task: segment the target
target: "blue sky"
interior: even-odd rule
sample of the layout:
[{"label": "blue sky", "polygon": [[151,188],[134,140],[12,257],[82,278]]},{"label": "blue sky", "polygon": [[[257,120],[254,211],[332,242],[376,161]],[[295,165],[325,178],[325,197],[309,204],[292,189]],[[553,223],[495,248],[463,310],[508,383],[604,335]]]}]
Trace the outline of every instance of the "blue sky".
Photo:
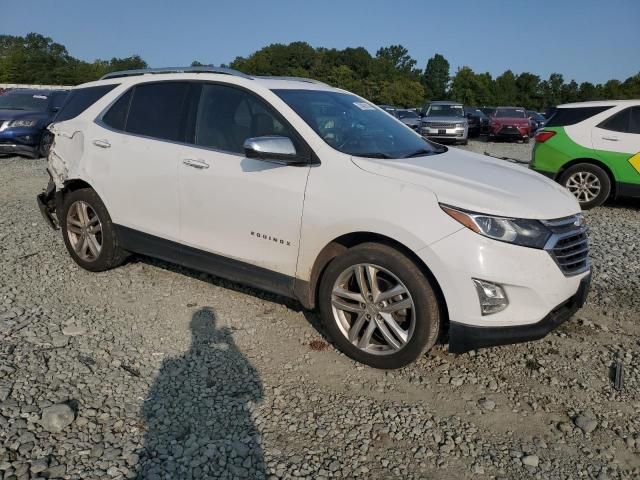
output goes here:
[{"label": "blue sky", "polygon": [[516,72],[529,71],[545,78],[552,72],[563,73],[566,80],[601,82],[613,78],[624,79],[640,71],[640,0],[513,0],[451,1],[355,0],[287,1],[113,0],[98,2],[87,0],[21,0],[11,8],[3,7],[0,19],[0,33],[22,35],[32,31],[46,35],[65,45],[72,55],[87,60],[140,54],[152,67],[189,65],[194,58],[204,63],[227,63],[237,56],[245,56],[267,44],[304,40],[312,45],[338,48],[364,46],[373,54],[381,46],[400,44],[405,46],[421,68],[434,53],[441,53],[450,61],[453,73],[457,67],[467,65],[477,72],[490,71],[494,76],[509,68]]}]

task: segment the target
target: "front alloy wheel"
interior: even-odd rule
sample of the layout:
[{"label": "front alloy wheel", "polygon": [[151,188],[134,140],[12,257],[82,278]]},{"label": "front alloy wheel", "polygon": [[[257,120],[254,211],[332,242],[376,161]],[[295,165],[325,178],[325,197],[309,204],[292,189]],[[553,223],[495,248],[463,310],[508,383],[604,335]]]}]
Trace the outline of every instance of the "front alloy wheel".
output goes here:
[{"label": "front alloy wheel", "polygon": [[436,343],[440,329],[442,307],[434,289],[435,281],[413,260],[399,250],[387,245],[372,242],[368,242],[351,247],[331,261],[322,275],[318,296],[318,302],[322,319],[326,332],[336,347],[356,361],[378,368],[390,369],[402,367],[414,361]]},{"label": "front alloy wheel", "polygon": [[352,266],[343,271],[334,284],[332,294],[332,307],[333,315],[339,329],[349,342],[364,352],[376,355],[386,355],[396,352],[405,346],[412,336],[415,328],[415,305],[407,287],[391,272],[378,265],[364,263]]}]

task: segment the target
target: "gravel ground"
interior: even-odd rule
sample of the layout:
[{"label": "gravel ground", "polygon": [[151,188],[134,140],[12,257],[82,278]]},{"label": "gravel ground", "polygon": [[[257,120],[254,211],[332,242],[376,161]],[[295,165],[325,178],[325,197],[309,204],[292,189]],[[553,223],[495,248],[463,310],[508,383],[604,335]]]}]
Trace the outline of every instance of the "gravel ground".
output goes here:
[{"label": "gravel ground", "polygon": [[[453,355],[440,346],[408,368],[391,372],[375,371],[352,362],[324,342],[315,313],[304,313],[297,304],[202,274],[145,258],[134,258],[121,268],[96,275],[79,269],[67,255],[59,233],[46,228],[33,198],[46,183],[44,160],[0,159],[0,466],[2,479],[57,478],[75,479],[328,478],[368,478],[437,479],[486,478],[618,479],[640,478],[640,205],[628,204],[603,207],[586,214],[591,228],[594,283],[586,308],[541,342]],[[530,145],[471,142],[468,149],[527,159]],[[624,362],[625,385],[622,391],[614,390],[609,374],[616,355]]]}]

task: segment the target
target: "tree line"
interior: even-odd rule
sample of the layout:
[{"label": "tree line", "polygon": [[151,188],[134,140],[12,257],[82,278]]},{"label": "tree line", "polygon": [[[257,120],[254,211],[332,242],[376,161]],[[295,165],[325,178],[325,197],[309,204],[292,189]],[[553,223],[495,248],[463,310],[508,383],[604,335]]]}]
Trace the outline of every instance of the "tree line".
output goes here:
[{"label": "tree line", "polygon": [[[408,107],[422,106],[427,100],[455,100],[471,105],[517,105],[538,110],[569,102],[610,99],[640,98],[640,72],[623,81],[613,79],[601,84],[571,81],[566,82],[562,74],[553,72],[546,80],[530,72],[516,73],[509,70],[494,78],[489,72],[477,73],[467,66],[460,67],[452,74],[449,62],[442,54],[436,54],[428,60],[423,68],[419,68],[417,62],[402,45],[383,46],[373,56],[363,47],[339,49],[315,48],[305,42],[295,42],[288,44],[271,44],[245,57],[236,57],[228,66],[251,75],[297,76],[313,78],[356,93],[376,103]],[[88,62],[72,57],[63,46],[40,34],[30,33],[24,37],[0,35],[0,83],[29,83],[74,85],[98,79],[107,72],[147,67],[146,63],[139,55]],[[192,65],[204,65],[195,60]]]}]

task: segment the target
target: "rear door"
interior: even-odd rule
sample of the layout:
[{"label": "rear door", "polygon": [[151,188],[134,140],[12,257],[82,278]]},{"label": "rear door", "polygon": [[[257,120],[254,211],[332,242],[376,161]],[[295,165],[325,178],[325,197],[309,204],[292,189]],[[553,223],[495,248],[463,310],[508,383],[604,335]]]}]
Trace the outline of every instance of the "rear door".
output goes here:
[{"label": "rear door", "polygon": [[185,115],[189,86],[188,82],[167,81],[138,84],[123,94],[97,122],[90,131],[86,143],[92,158],[92,169],[99,192],[103,197],[114,223],[122,227],[127,227],[123,234],[136,234],[131,230],[174,241],[179,240],[179,203],[177,169],[184,148],[185,126]]},{"label": "rear door", "polygon": [[640,106],[635,106],[622,109],[599,124],[593,129],[592,136],[593,145],[596,150],[606,152],[608,151],[629,154],[634,154],[640,151]]}]

